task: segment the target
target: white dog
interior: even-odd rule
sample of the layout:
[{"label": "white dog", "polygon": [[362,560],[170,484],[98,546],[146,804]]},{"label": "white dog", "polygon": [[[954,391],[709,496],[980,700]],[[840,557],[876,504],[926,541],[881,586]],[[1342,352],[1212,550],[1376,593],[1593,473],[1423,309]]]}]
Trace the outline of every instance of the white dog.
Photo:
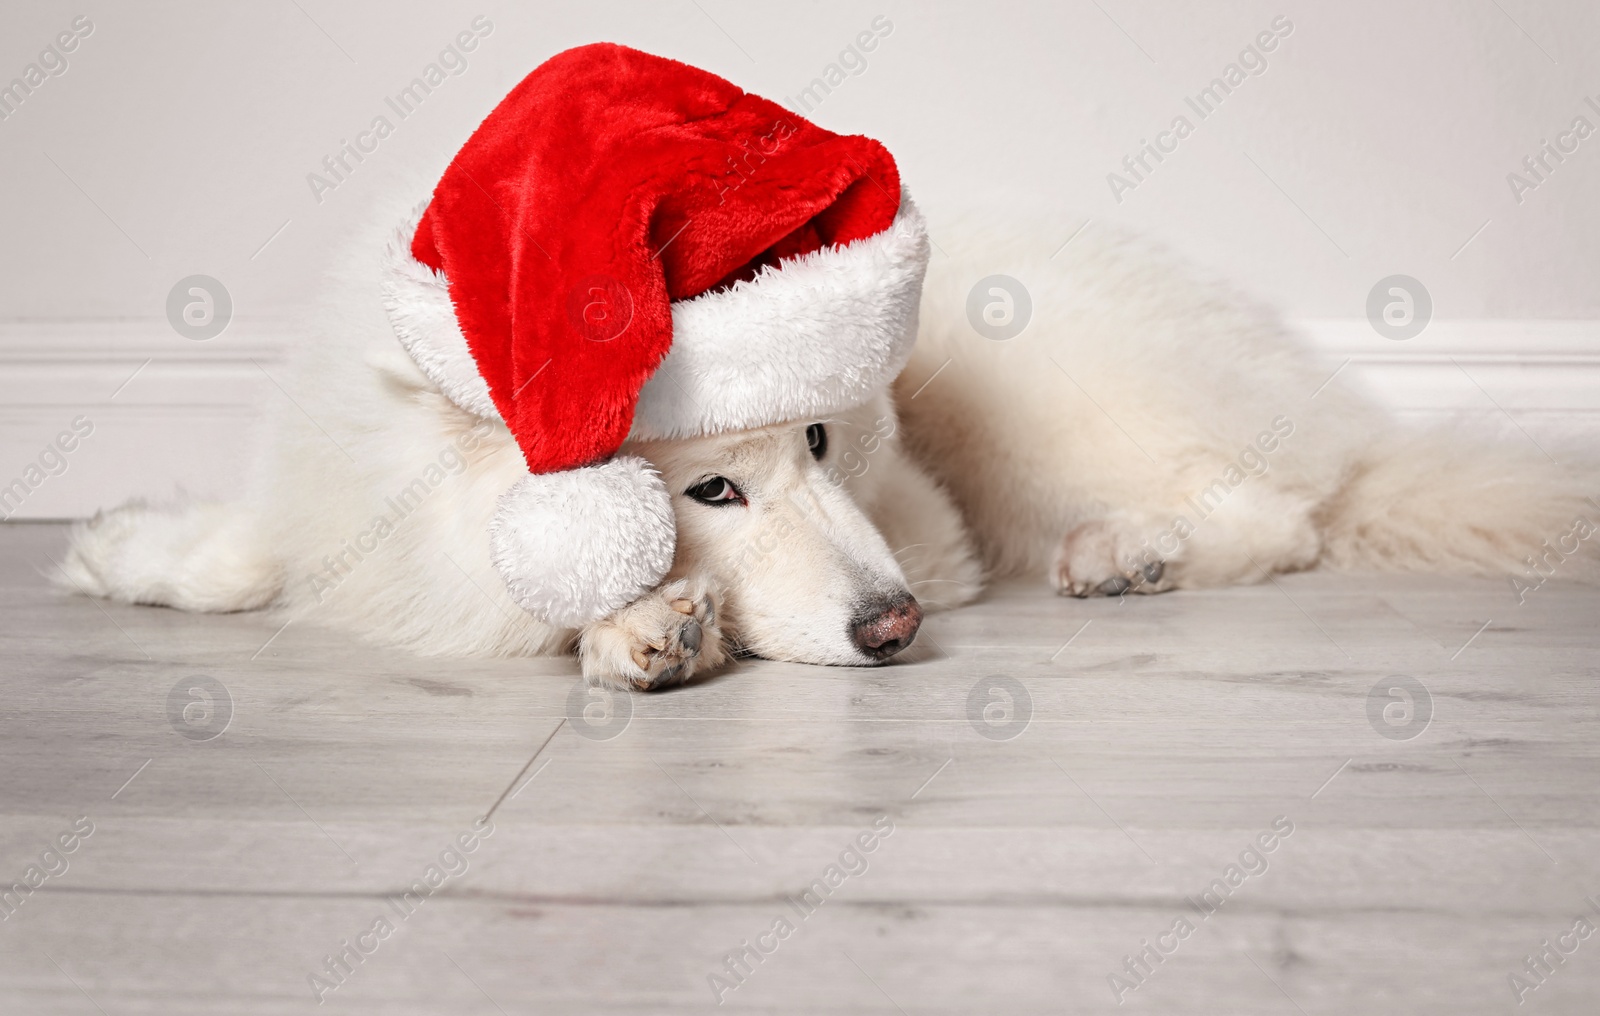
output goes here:
[{"label": "white dog", "polygon": [[[61,584],[99,596],[198,611],[276,610],[427,654],[522,655],[577,650],[590,680],[647,690],[714,670],[734,652],[819,664],[880,663],[912,642],[924,608],[952,608],[977,598],[986,579],[1046,573],[1059,592],[1085,597],[1217,586],[1315,566],[1512,574],[1588,510],[1582,482],[1532,451],[1465,446],[1440,435],[1404,434],[1305,356],[1273,315],[1146,244],[1091,228],[1051,259],[1051,240],[942,237],[925,288],[917,355],[890,392],[842,416],[711,437],[624,446],[657,466],[673,496],[678,533],[675,565],[661,587],[579,632],[540,625],[515,605],[490,559],[486,532],[498,498],[527,468],[504,425],[469,415],[443,396],[401,349],[377,297],[378,238],[360,242],[304,346],[250,490],[235,503],[125,504],[75,528]],[[1022,283],[1032,303],[1031,320],[1011,339],[984,339],[968,321],[968,299],[977,281],[1000,274]],[[1014,304],[1008,293],[980,293],[979,300]]]}]

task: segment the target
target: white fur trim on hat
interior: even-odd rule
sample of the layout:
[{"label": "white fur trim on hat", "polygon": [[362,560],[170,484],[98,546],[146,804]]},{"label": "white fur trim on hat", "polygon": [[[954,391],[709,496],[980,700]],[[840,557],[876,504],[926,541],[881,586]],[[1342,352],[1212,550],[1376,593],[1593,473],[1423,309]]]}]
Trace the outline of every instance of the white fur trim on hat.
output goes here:
[{"label": "white fur trim on hat", "polygon": [[[890,228],[850,244],[791,258],[727,289],[672,303],[673,337],[670,351],[641,392],[630,437],[664,439],[744,429],[839,412],[860,404],[888,385],[906,364],[915,342],[921,287],[930,251],[924,219],[906,194]],[[478,416],[500,418],[453,312],[445,277],[413,259],[408,246],[418,221],[415,215],[399,230],[385,257],[384,302],[397,337],[421,369],[453,402]]]},{"label": "white fur trim on hat", "polygon": [[600,464],[552,473],[526,475],[501,497],[489,529],[491,557],[516,602],[539,619],[560,627],[580,627],[615,611],[656,586],[670,569],[675,551],[675,523],[669,495],[659,474],[641,457],[620,456]]},{"label": "white fur trim on hat", "polygon": [[824,416],[859,405],[887,386],[905,366],[915,343],[922,283],[930,251],[924,220],[909,196],[905,196],[890,228],[850,244],[788,259],[733,287],[672,304],[673,342],[666,357],[641,392],[630,437],[645,439],[670,439],[756,427],[808,417]]},{"label": "white fur trim on hat", "polygon": [[420,208],[400,227],[384,252],[383,293],[384,305],[398,339],[426,376],[457,406],[480,417],[499,420],[499,415],[458,323],[445,276],[413,258],[409,248],[421,213]]}]

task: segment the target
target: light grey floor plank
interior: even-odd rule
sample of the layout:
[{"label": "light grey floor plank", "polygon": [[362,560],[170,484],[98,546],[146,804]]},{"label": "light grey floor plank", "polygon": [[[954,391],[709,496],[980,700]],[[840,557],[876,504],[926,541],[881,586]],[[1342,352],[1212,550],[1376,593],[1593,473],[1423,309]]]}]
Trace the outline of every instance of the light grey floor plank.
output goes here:
[{"label": "light grey floor plank", "polygon": [[[1507,978],[1584,913],[1600,927],[1600,590],[1552,582],[1520,606],[1504,582],[1303,574],[1258,587],[1107,602],[1059,599],[1033,583],[1004,586],[975,608],[928,619],[923,642],[902,663],[870,671],[744,661],[724,678],[629,702],[633,716],[612,739],[582,737],[566,707],[578,673],[574,660],[439,661],[368,647],[305,623],[279,630],[263,615],[208,617],[95,603],[49,591],[39,574],[65,539],[57,525],[0,526],[0,881],[17,880],[79,815],[95,824],[64,868],[0,922],[0,1011],[27,1013],[273,1013],[339,1007],[355,1012],[1004,1012],[1339,1013],[1592,1012],[1600,990],[1600,936],[1587,939],[1519,1006]],[[494,831],[320,1008],[306,977],[410,886],[495,802]],[[203,742],[177,735],[166,713],[170,689],[200,674],[222,682],[234,707],[227,731]],[[1002,677],[1022,682],[1033,714],[1020,735],[992,741],[968,717],[973,686]],[[1368,717],[1369,692],[1401,675],[1420,681],[1432,718],[1415,738],[1386,738]],[[788,904],[880,817],[895,828],[816,913],[801,921]],[[789,914],[798,930],[719,1004],[707,979],[727,952]],[[1107,975],[1183,915],[1198,930],[1119,1006]],[[1233,864],[1259,868],[1205,919],[1190,904]],[[1239,856],[1280,815],[1295,827],[1270,854]]]}]

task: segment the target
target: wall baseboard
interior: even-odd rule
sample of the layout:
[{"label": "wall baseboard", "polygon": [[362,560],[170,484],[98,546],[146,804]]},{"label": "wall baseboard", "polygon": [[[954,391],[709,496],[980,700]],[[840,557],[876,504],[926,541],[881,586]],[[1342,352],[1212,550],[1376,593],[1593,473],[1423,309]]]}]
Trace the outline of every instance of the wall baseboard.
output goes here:
[{"label": "wall baseboard", "polygon": [[[164,320],[0,320],[0,496],[33,465],[43,477],[20,502],[0,500],[0,516],[15,518],[77,518],[132,496],[167,497],[182,489],[200,496],[225,497],[242,483],[266,399],[277,394],[269,377],[283,368],[290,330],[280,321],[234,319],[223,334],[206,342],[180,338]],[[89,433],[58,460],[51,448],[63,432],[71,434],[74,421]]]},{"label": "wall baseboard", "polygon": [[[168,496],[180,488],[198,496],[228,496],[242,484],[267,400],[284,398],[272,380],[283,366],[291,330],[281,321],[235,319],[221,337],[200,343],[181,338],[162,320],[0,320],[0,488],[37,466],[43,478],[20,503],[0,504],[0,516],[20,518],[77,518],[130,496]],[[1404,419],[1422,422],[1470,417],[1544,444],[1600,446],[1600,320],[1436,321],[1411,341],[1390,341],[1376,334],[1364,319],[1309,319],[1292,323],[1328,363],[1332,384],[1356,385]],[[47,448],[76,421],[93,431],[63,456],[64,467]]]},{"label": "wall baseboard", "polygon": [[1293,324],[1335,368],[1343,363],[1380,403],[1409,416],[1504,411],[1520,421],[1538,417],[1569,421],[1590,434],[1600,420],[1600,320],[1434,321],[1420,336],[1401,342],[1380,337],[1364,319],[1309,319]]}]

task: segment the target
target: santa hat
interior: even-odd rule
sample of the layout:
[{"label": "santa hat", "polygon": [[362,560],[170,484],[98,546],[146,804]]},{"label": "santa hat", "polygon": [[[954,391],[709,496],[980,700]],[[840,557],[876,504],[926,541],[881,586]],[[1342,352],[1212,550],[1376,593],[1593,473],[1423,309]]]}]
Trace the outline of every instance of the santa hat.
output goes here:
[{"label": "santa hat", "polygon": [[862,403],[896,376],[911,352],[928,243],[921,217],[901,189],[896,164],[880,143],[864,137],[836,135],[706,72],[621,46],[599,43],[559,53],[528,75],[483,122],[450,164],[419,219],[404,226],[386,264],[385,303],[398,337],[422,370],[462,409],[506,422],[531,470],[502,497],[490,529],[491,555],[518,604],[548,623],[574,627],[602,617],[657,585],[674,560],[675,528],[669,495],[655,469],[639,457],[613,457],[625,439],[679,438],[824,416]]}]

